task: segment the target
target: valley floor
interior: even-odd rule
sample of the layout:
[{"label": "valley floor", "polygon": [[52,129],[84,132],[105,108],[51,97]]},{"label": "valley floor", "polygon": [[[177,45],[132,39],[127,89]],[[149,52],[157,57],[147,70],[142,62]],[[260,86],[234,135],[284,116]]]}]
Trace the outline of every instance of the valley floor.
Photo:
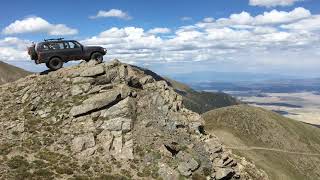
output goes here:
[{"label": "valley floor", "polygon": [[[277,112],[285,116],[296,120],[315,125],[320,126],[320,94],[312,92],[302,92],[298,93],[265,93],[255,96],[247,96],[236,95],[241,101],[246,102],[251,105],[260,107]],[[228,92],[232,94],[232,92]]]}]

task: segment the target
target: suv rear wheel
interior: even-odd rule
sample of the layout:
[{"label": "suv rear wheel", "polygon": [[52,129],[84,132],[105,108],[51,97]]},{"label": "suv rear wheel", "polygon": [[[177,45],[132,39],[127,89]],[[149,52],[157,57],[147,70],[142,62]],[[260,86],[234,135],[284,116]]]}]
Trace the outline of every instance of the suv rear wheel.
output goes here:
[{"label": "suv rear wheel", "polygon": [[47,67],[51,70],[57,70],[63,67],[63,61],[59,58],[53,58],[49,60],[46,64]]},{"label": "suv rear wheel", "polygon": [[101,53],[97,52],[95,53],[93,53],[91,57],[91,59],[95,60],[99,63],[102,63],[103,59],[103,55]]}]

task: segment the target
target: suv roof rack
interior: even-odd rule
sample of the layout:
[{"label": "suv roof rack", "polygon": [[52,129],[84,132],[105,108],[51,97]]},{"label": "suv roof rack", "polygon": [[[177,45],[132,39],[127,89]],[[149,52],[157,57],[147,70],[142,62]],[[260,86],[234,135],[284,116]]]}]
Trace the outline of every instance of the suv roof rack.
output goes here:
[{"label": "suv roof rack", "polygon": [[45,42],[52,41],[60,41],[64,39],[65,38],[57,38],[55,39],[44,39]]}]

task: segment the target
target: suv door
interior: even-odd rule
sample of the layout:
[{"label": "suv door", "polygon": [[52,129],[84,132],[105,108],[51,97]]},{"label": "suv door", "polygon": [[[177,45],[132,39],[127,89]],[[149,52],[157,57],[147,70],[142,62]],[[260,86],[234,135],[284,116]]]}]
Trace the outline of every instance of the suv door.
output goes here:
[{"label": "suv door", "polygon": [[51,58],[53,56],[57,56],[62,58],[63,61],[67,61],[68,59],[68,52],[66,52],[66,48],[64,42],[49,42],[48,45],[50,49]]},{"label": "suv door", "polygon": [[81,45],[73,41],[66,41],[65,44],[66,49],[64,50],[66,51],[68,55],[68,59],[71,60],[78,60],[82,59],[83,54],[82,53],[82,49]]}]

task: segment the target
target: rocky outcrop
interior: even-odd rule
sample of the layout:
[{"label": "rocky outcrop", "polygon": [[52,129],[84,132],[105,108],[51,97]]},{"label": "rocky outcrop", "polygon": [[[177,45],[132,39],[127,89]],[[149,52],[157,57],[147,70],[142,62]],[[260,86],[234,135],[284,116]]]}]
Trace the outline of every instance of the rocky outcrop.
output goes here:
[{"label": "rocky outcrop", "polygon": [[112,179],[128,178],[133,179],[189,179],[193,178],[204,179],[250,179],[241,166],[233,157],[231,153],[225,151],[222,145],[216,137],[205,133],[201,116],[185,108],[182,103],[182,97],[175,92],[165,81],[157,81],[151,76],[132,66],[114,60],[106,63],[84,62],[77,66],[66,68],[44,75],[33,75],[14,83],[0,86],[0,130],[1,134],[0,145],[0,179],[29,179],[33,178],[58,179],[78,178],[83,179],[91,178]]}]

